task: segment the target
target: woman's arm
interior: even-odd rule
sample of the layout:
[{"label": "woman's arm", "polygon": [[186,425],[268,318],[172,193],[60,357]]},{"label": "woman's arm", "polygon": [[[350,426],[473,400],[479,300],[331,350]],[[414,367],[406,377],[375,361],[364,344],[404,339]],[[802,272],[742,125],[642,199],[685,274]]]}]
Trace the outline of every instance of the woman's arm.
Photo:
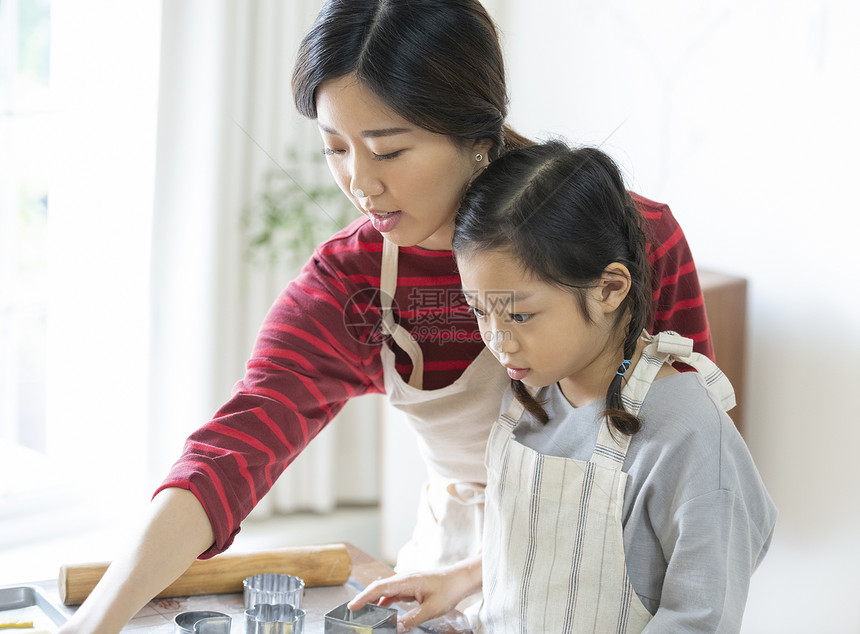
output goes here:
[{"label": "woman's arm", "polygon": [[419,605],[408,612],[399,619],[399,623],[407,630],[436,617],[446,614],[455,608],[460,601],[480,590],[482,583],[482,557],[479,555],[458,563],[435,570],[418,573],[405,573],[375,581],[353,599],[348,607],[353,610],[358,609],[369,603],[387,606],[400,601],[416,601]]},{"label": "woman's arm", "polygon": [[[361,271],[378,271],[380,253],[365,254],[354,231],[319,248],[334,250],[334,256],[318,252],[274,302],[260,328],[243,377],[235,384],[230,399],[206,422],[188,436],[182,454],[158,489],[177,488],[192,490],[209,516],[215,540],[203,555],[205,559],[228,549],[246,516],[273,485],[283,471],[351,397],[383,390],[379,345],[358,342],[350,333],[345,315],[352,296],[367,287],[365,277],[356,282],[342,280],[339,276],[354,277]],[[193,358],[188,364],[193,372]]]},{"label": "woman's arm", "polygon": [[213,541],[213,533],[209,520],[197,498],[187,490],[171,488],[164,490],[154,498],[148,519],[142,531],[123,554],[110,565],[103,578],[69,621],[59,629],[58,634],[110,634],[118,632],[152,598],[181,575],[200,554],[209,548]]}]

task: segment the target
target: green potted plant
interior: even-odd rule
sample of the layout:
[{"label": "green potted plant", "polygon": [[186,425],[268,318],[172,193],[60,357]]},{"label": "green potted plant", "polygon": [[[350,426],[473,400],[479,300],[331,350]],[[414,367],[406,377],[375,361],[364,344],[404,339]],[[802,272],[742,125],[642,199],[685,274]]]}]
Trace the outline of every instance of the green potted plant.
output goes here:
[{"label": "green potted plant", "polygon": [[331,178],[321,153],[315,151],[309,159],[301,160],[296,150],[287,150],[285,163],[267,171],[263,178],[263,188],[257,199],[243,209],[242,222],[247,237],[248,257],[253,260],[267,260],[270,265],[284,261],[300,266],[306,261],[315,247],[358,217],[358,213]]}]

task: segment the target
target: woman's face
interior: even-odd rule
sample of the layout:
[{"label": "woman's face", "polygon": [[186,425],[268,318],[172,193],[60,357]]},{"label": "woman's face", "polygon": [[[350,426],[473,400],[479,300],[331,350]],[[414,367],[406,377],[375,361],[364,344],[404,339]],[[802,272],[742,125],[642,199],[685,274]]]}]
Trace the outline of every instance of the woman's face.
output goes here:
[{"label": "woman's face", "polygon": [[[351,74],[321,84],[317,91],[316,100],[319,127],[329,168],[340,187],[357,208],[370,219],[374,227],[399,246],[418,246],[436,250],[450,250],[455,215],[466,187],[477,172],[487,164],[488,142],[482,141],[465,147],[455,143],[450,137],[430,132],[407,121],[394,112]],[[476,153],[482,154],[482,161],[476,161]]]}]

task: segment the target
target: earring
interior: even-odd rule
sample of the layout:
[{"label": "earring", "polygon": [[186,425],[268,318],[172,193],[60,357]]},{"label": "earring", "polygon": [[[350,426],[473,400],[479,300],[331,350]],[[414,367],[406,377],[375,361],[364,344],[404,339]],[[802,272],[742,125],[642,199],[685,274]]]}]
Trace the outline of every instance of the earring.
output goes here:
[{"label": "earring", "polygon": [[477,153],[475,156],[475,158],[476,162],[480,162],[483,160],[483,156],[481,153]]},{"label": "earring", "polygon": [[356,197],[363,198],[365,197],[365,193],[360,189],[357,189],[353,190],[353,193]]}]

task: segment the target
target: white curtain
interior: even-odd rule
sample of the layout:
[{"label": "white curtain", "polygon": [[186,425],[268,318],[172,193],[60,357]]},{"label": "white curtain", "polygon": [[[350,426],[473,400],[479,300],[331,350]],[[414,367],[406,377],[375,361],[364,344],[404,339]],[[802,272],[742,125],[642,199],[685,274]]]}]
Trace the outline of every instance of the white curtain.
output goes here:
[{"label": "white curtain", "polygon": [[[73,4],[54,1],[51,6],[51,115],[45,123],[45,138],[34,138],[34,147],[41,147],[48,184],[48,306],[47,329],[47,452],[50,460],[65,473],[62,484],[74,483],[83,490],[96,492],[114,506],[143,497],[145,458],[138,448],[145,443],[148,322],[146,292],[149,282],[149,237],[155,145],[158,28],[159,10],[146,2],[113,3],[106,0],[82,0]],[[121,472],[122,478],[105,476]]]},{"label": "white curtain", "polygon": [[[152,265],[152,338],[150,388],[150,479],[158,483],[178,455],[185,437],[225,402],[235,381],[240,379],[257,330],[272,301],[296,272],[290,267],[274,267],[248,262],[240,222],[243,209],[259,194],[264,173],[282,163],[288,147],[309,158],[321,145],[314,124],[296,114],[290,90],[291,72],[299,42],[321,6],[320,0],[300,2],[220,0],[163,2]],[[326,512],[342,502],[372,504],[378,498],[378,400],[367,397],[350,404],[292,465],[258,507],[252,517],[301,509]],[[308,179],[331,176],[302,172]],[[355,459],[363,459],[368,468],[356,466]]]},{"label": "white curtain", "polygon": [[[5,106],[0,123],[0,235],[17,243],[10,253],[2,243],[4,265],[0,293],[11,308],[11,328],[0,318],[1,365],[20,374],[0,377],[0,409],[7,418],[0,447],[0,585],[56,574],[58,564],[79,558],[87,534],[96,533],[130,516],[136,501],[145,504],[149,488],[144,481],[147,408],[149,246],[155,142],[160,7],[144,0],[119,3],[103,0],[41,3],[1,1],[0,6],[0,90]],[[50,60],[36,92],[14,59],[18,51],[34,51]],[[25,198],[36,195],[47,212],[37,222],[18,223]],[[36,26],[30,21],[35,13],[45,15]],[[12,391],[14,401],[3,400]]]}]

